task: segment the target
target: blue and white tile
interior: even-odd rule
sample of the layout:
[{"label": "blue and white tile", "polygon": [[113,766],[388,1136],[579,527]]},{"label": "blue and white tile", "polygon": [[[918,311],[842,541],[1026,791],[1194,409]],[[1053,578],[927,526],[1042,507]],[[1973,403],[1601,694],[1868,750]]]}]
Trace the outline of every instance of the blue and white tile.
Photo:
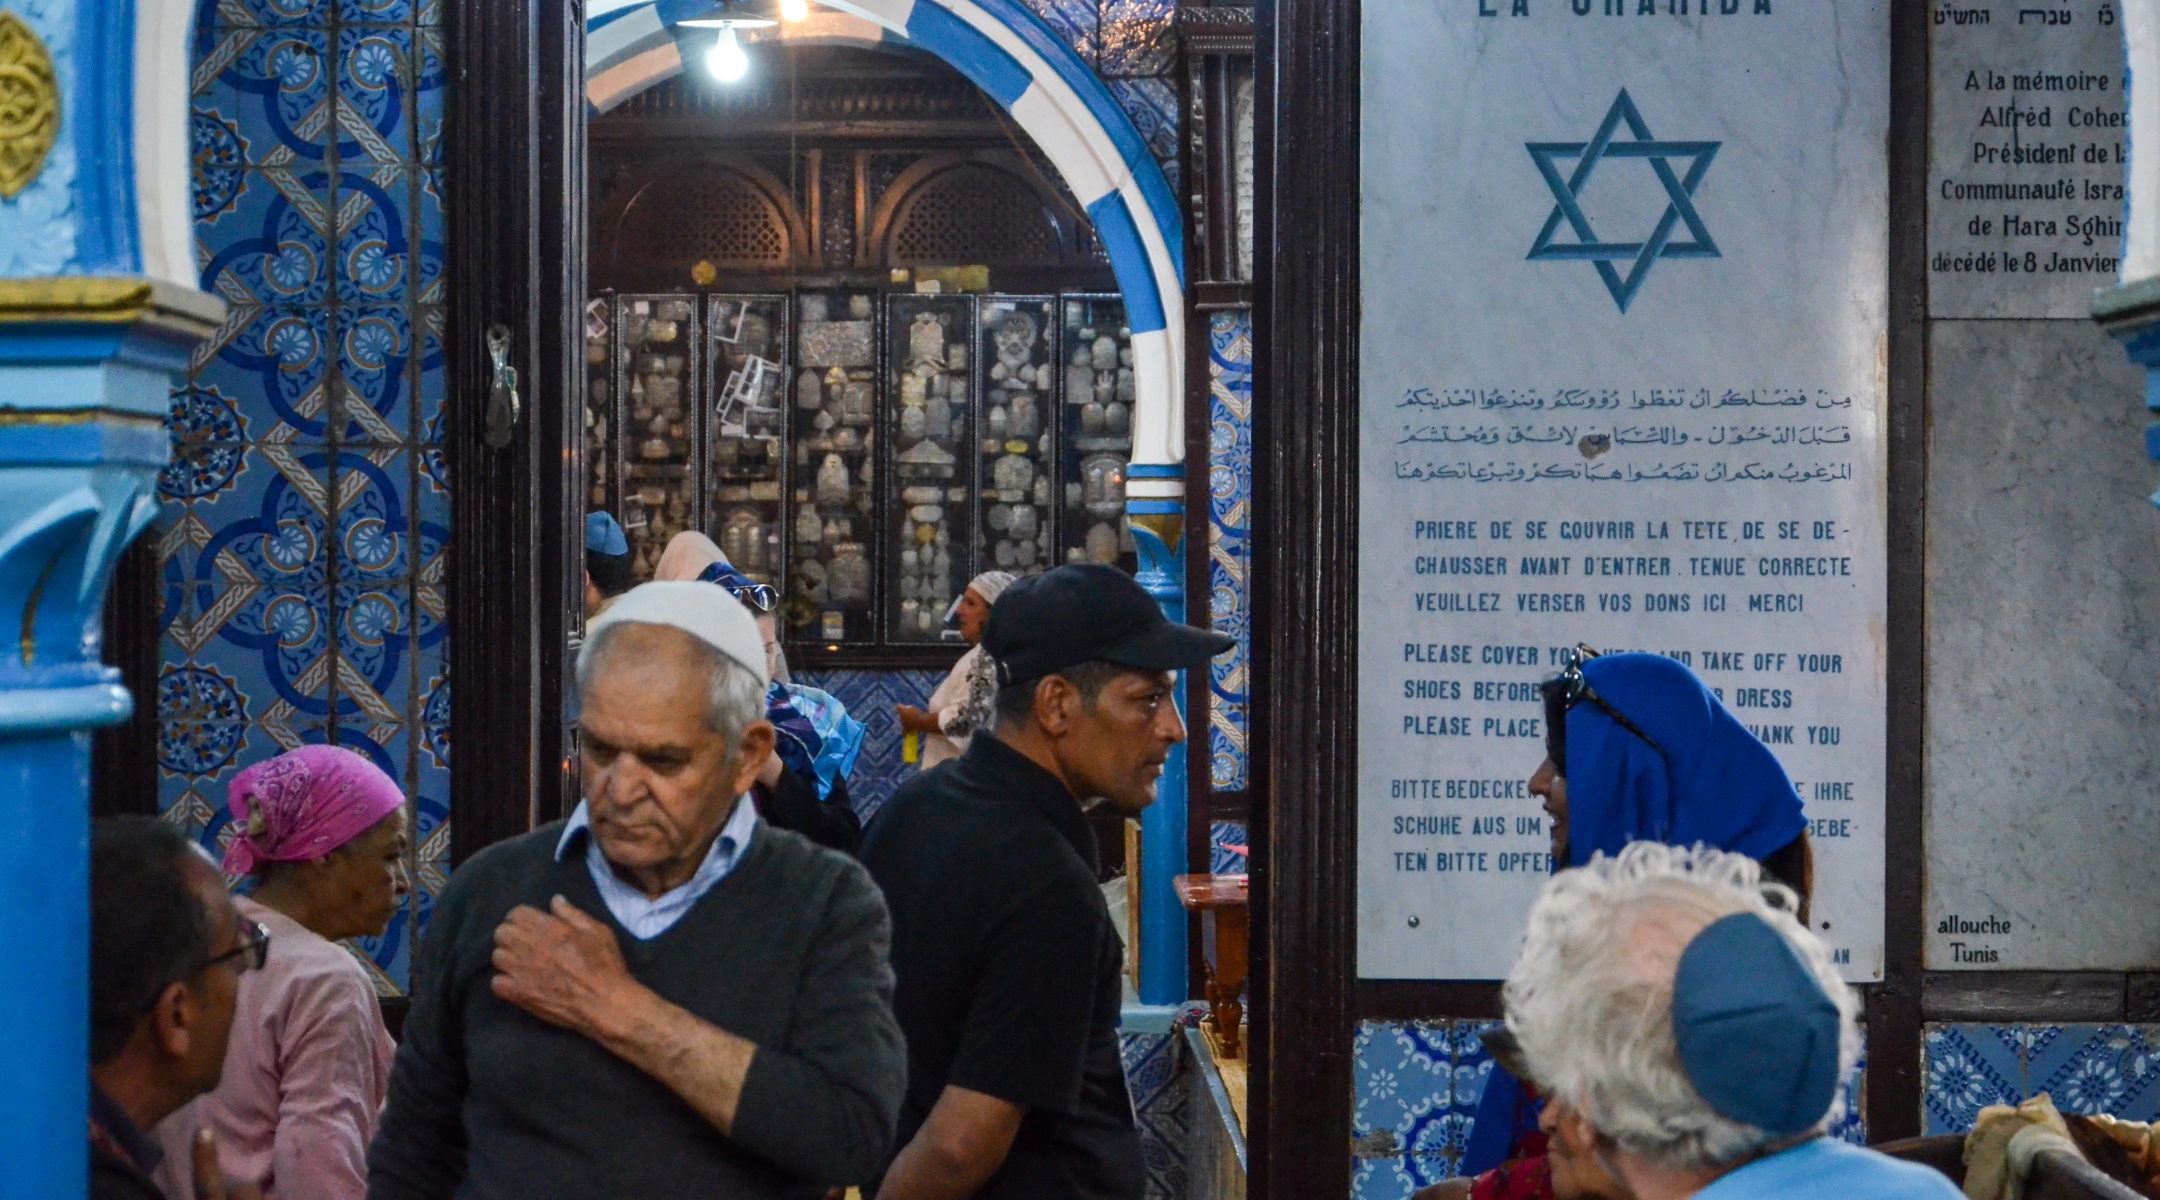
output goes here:
[{"label": "blue and white tile", "polygon": [[1091,68],[1096,65],[1099,43],[1098,38],[1100,19],[1097,0],[1022,0],[1023,5],[1037,16]]},{"label": "blue and white tile", "polygon": [[416,0],[337,0],[337,9],[340,21],[348,25],[403,25],[413,21],[416,14]]},{"label": "blue and white tile", "polygon": [[330,235],[331,193],[328,176],[322,172],[268,171],[256,168],[244,171],[244,185],[214,223],[214,238],[198,224],[198,245],[201,255],[200,286],[232,305],[269,308],[318,306],[329,298],[333,265]]},{"label": "blue and white tile", "polygon": [[899,786],[915,775],[919,768],[902,760],[902,734],[893,708],[900,703],[921,707],[944,677],[944,672],[841,669],[837,670],[804,670],[794,674],[798,682],[833,693],[866,728],[865,742],[848,782],[851,805],[866,823]]},{"label": "blue and white tile", "polygon": [[1249,836],[1247,826],[1240,822],[1213,822],[1210,828],[1210,872],[1217,874],[1249,874]]},{"label": "blue and white tile", "polygon": [[1170,80],[1158,77],[1108,79],[1106,84],[1113,96],[1131,119],[1136,129],[1168,176],[1175,192],[1179,147],[1178,91]]},{"label": "blue and white tile", "polygon": [[271,27],[321,27],[327,24],[332,11],[331,0],[215,0],[215,4],[204,4],[204,8],[215,12],[219,23]]},{"label": "blue and white tile", "polygon": [[1174,1032],[1166,1034],[1120,1034],[1121,1059],[1140,1132],[1149,1200],[1179,1200],[1185,1193],[1185,1138],[1187,1127],[1187,1078],[1180,1035]]},{"label": "blue and white tile", "polygon": [[407,443],[412,434],[413,411],[407,402],[411,380],[408,368],[414,348],[410,311],[402,306],[383,304],[350,304],[337,309],[335,334],[336,378],[341,415],[346,421],[344,436],[350,440],[392,445]]},{"label": "blue and white tile", "polygon": [[334,70],[329,33],[320,27],[288,27],[223,34],[222,49],[229,55],[215,77],[231,88],[240,107],[227,115],[235,118],[240,136],[247,142],[250,164],[269,167],[321,167],[332,133],[330,100]]},{"label": "blue and white tile", "polygon": [[325,306],[250,308],[239,312],[200,353],[208,359],[190,375],[198,386],[212,387],[233,403],[247,426],[251,440],[255,444],[320,443],[327,437],[326,410],[331,355],[331,315]]},{"label": "blue and white tile", "polygon": [[413,30],[401,28],[369,27],[340,29],[337,36],[337,123],[340,154],[349,167],[353,161],[410,162],[417,155],[417,141],[412,119],[414,82],[417,76]]},{"label": "blue and white tile", "polygon": [[1108,77],[1163,76],[1171,72],[1175,64],[1175,37],[1172,24],[1176,7],[1175,0],[1102,0],[1099,31],[1099,74]]},{"label": "blue and white tile", "polygon": [[212,499],[234,485],[246,464],[247,425],[235,402],[214,387],[189,385],[174,389],[170,396],[167,424],[170,437],[170,455],[159,475],[159,492],[168,501],[182,502]]},{"label": "blue and white tile", "polygon": [[2029,1094],[2025,1089],[2024,1052],[2013,1040],[2006,1042],[1999,1031],[2021,1028],[1974,1025],[1929,1025],[1924,1032],[1922,1045],[1925,1131],[1930,1135],[1969,1131],[1982,1107],[1997,1104],[2015,1104]]},{"label": "blue and white tile", "polygon": [[[191,152],[194,165],[192,176],[192,216],[199,236],[236,211],[249,185],[248,146],[240,132],[237,117],[228,114],[237,106],[237,94],[225,85],[216,84],[217,94],[197,98],[190,111]],[[222,112],[216,95],[229,97]]]},{"label": "blue and white tile", "polygon": [[415,289],[415,265],[412,252],[411,222],[406,215],[411,189],[403,169],[387,169],[367,174],[348,168],[341,172],[335,198],[335,256],[336,292],[342,303],[365,305],[396,305],[408,299]]}]

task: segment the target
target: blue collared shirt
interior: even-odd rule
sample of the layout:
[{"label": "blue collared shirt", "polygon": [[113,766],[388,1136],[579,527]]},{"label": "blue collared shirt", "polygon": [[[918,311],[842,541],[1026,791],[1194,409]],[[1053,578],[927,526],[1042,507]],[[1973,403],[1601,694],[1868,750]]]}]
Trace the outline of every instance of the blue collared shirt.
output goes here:
[{"label": "blue collared shirt", "polygon": [[754,803],[747,796],[739,797],[732,814],[712,844],[703,862],[688,881],[658,897],[650,897],[619,878],[607,861],[596,838],[591,836],[589,806],[582,800],[572,814],[555,850],[557,862],[565,859],[576,839],[584,837],[586,865],[600,896],[618,922],[635,938],[648,941],[666,931],[733,870],[749,847],[759,819]]}]

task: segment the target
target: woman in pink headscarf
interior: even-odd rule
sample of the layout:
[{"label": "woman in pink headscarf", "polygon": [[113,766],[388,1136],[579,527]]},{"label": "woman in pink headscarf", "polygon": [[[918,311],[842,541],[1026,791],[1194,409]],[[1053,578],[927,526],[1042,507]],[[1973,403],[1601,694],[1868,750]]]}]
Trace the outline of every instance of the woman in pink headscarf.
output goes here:
[{"label": "woman in pink headscarf", "polygon": [[[383,934],[408,889],[405,796],[393,779],[349,749],[310,745],[247,768],[228,787],[233,836],[224,856],[226,873],[254,877],[253,894],[234,898],[242,918],[266,928],[272,947],[265,967],[243,978],[221,1084],[159,1125],[168,1164],[192,1161],[187,1148],[201,1129],[214,1132],[224,1173],[286,1200],[364,1200],[367,1152],[384,1099],[394,1051],[370,977],[338,940]],[[192,1200],[193,1191],[176,1177],[159,1178],[171,1200]]]}]

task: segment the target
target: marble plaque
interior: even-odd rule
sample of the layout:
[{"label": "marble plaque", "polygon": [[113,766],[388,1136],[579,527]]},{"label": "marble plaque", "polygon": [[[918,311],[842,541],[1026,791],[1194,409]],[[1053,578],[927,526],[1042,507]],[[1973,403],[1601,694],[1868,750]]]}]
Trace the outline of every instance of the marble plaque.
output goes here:
[{"label": "marble plaque", "polygon": [[1535,683],[1556,673],[1558,652],[1576,643],[1667,653],[1690,664],[1786,763],[1805,800],[1817,853],[1816,925],[1854,980],[1880,978],[1883,880],[1887,15],[1884,0],[1453,0],[1363,6],[1358,972],[1365,978],[1495,979],[1513,963],[1527,907],[1549,874],[1549,829],[1525,782],[1545,755]]},{"label": "marble plaque", "polygon": [[1954,0],[1931,7],[1933,72],[1928,196],[1930,313],[1939,317],[2088,317],[2093,290],[2116,283],[2123,233],[2127,114],[2124,44],[2115,0],[2004,0],[1988,5]]},{"label": "marble plaque", "polygon": [[822,369],[836,367],[870,367],[875,364],[874,322],[851,321],[805,321],[802,326],[800,352],[804,367]]},{"label": "marble plaque", "polygon": [[2146,919],[2160,844],[2154,800],[2160,793],[2160,611],[2160,525],[2146,499],[2153,473],[2136,433],[2143,420],[2144,373],[2091,321],[1937,322],[1931,332],[1928,540],[1924,955],[1928,970],[2147,969],[2160,958],[2160,926]]}]

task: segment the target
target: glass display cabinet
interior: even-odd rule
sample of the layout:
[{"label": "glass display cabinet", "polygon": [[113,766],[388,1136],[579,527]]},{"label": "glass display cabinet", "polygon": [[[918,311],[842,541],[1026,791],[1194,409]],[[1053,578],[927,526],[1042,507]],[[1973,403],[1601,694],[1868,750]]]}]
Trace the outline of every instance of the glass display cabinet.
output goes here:
[{"label": "glass display cabinet", "polygon": [[886,497],[886,639],[892,643],[957,642],[960,638],[946,628],[945,613],[972,574],[971,513],[974,506],[973,480],[974,398],[971,369],[976,331],[976,298],[966,295],[894,295],[887,298],[885,431],[896,496]]},{"label": "glass display cabinet", "polygon": [[588,504],[616,512],[630,541],[636,578],[650,579],[668,539],[686,529],[703,529],[742,572],[781,590],[784,638],[796,646],[926,648],[960,643],[944,616],[974,573],[994,568],[1027,576],[1064,561],[1123,562],[1133,549],[1124,517],[1124,480],[1132,449],[1133,372],[1123,306],[1117,295],[1018,295],[826,289],[775,293],[627,294],[595,298],[585,310],[585,443]]},{"label": "glass display cabinet", "polygon": [[631,549],[634,577],[649,581],[668,541],[676,534],[702,524],[701,490],[692,479],[699,433],[693,382],[700,379],[696,297],[631,295],[617,298],[615,388],[618,400],[615,447],[622,508],[619,518]]},{"label": "glass display cabinet", "polygon": [[1125,514],[1125,478],[1132,454],[1132,413],[1135,391],[1131,337],[1121,296],[1113,295],[1069,295],[1062,298],[1064,368],[1062,372],[1063,477],[1064,561],[1115,564],[1135,552]]},{"label": "glass display cabinet", "polygon": [[737,568],[754,580],[778,587],[784,562],[783,502],[788,424],[786,385],[789,358],[789,308],[786,295],[715,295],[707,298],[705,330],[709,374],[705,394],[714,398],[706,413],[711,474],[708,533]]},{"label": "glass display cabinet", "polygon": [[1038,573],[1057,562],[1056,511],[1051,488],[1055,473],[1057,325],[1054,296],[993,296],[982,303],[978,356],[983,364],[979,471],[982,484],[974,529],[976,570],[1004,570],[1021,576]]},{"label": "glass display cabinet", "polygon": [[789,638],[836,643],[869,643],[877,638],[871,548],[875,543],[878,343],[876,293],[869,291],[798,292],[797,296],[799,373],[794,381],[791,527],[793,532],[785,622]]}]

